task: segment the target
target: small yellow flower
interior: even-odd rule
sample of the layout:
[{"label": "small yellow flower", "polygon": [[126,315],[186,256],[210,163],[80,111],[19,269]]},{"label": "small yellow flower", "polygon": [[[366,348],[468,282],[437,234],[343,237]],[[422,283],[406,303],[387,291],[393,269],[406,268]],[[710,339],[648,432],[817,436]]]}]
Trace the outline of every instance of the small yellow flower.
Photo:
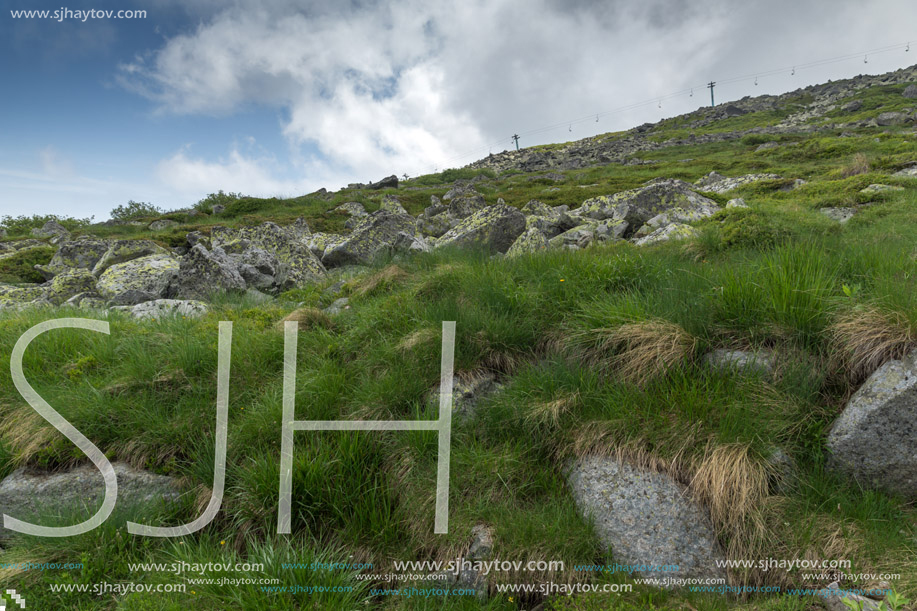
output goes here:
[{"label": "small yellow flower", "polygon": [[223,545],[225,544],[225,540],[221,540],[220,544]]},{"label": "small yellow flower", "polygon": [[562,278],[561,277],[560,282],[564,282],[566,280]]}]

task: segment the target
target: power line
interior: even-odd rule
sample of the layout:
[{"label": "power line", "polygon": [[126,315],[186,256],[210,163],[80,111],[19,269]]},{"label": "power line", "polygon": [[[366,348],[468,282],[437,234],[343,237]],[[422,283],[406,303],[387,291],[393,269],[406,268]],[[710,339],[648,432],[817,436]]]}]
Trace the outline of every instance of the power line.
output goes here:
[{"label": "power line", "polygon": [[571,120],[562,121],[518,133],[508,139],[504,138],[487,145],[445,159],[441,165],[447,166],[453,162],[472,156],[482,155],[482,151],[487,151],[499,146],[514,143],[518,149],[520,138],[532,136],[559,129],[566,125],[572,130],[572,126],[588,122],[598,122],[601,117],[605,117],[644,107],[653,104],[660,106],[663,101],[688,95],[692,98],[694,88],[711,88],[711,105],[713,101],[713,89],[710,85],[722,85],[754,80],[756,85],[759,79],[781,74],[795,75],[798,70],[808,69],[899,50],[909,51],[910,42],[904,42],[805,63],[758,71],[746,74],[730,76],[703,84],[698,84],[685,89],[649,99],[629,104],[597,113],[593,112]]}]

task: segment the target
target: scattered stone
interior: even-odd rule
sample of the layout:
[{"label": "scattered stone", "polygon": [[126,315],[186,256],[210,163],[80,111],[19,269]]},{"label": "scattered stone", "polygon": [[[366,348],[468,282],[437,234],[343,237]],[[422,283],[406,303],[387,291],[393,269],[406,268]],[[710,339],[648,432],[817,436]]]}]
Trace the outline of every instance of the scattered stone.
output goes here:
[{"label": "scattered stone", "polygon": [[909,167],[905,168],[894,173],[893,176],[898,177],[917,177],[917,164]]},{"label": "scattered stone", "polygon": [[913,99],[917,99],[917,84],[912,84],[905,88],[902,94],[904,98]]},{"label": "scattered stone", "polygon": [[695,182],[694,186],[704,191],[716,193],[725,193],[738,187],[762,181],[779,180],[783,179],[779,175],[767,173],[749,174],[737,177],[725,177],[715,172],[711,173]]},{"label": "scattered stone", "polygon": [[786,192],[795,190],[804,185],[807,184],[807,181],[797,178],[790,183],[783,186],[779,188],[779,191]]},{"label": "scattered stone", "polygon": [[218,215],[224,213],[226,209],[226,206],[221,204],[216,204],[211,207],[211,213],[214,215]]},{"label": "scattered stone", "polygon": [[448,210],[452,217],[459,219],[463,219],[487,207],[484,197],[475,191],[465,191],[450,199]]},{"label": "scattered stone", "polygon": [[853,100],[840,107],[845,112],[851,113],[859,111],[862,107],[862,101],[858,100]]},{"label": "scattered stone", "polygon": [[70,233],[67,229],[57,222],[53,220],[49,220],[40,228],[33,228],[31,231],[31,236],[37,238],[52,238],[52,244],[70,237]]},{"label": "scattered stone", "polygon": [[730,199],[727,203],[725,207],[728,208],[747,208],[749,207],[743,198],[733,198],[735,199]]},{"label": "scattered stone", "polygon": [[912,120],[908,114],[901,112],[884,112],[875,117],[875,123],[880,126],[896,126],[911,122]]},{"label": "scattered stone", "polygon": [[[644,565],[674,564],[679,566],[677,578],[725,578],[725,571],[717,567],[717,562],[724,559],[711,525],[703,509],[691,502],[690,496],[682,486],[665,474],[639,469],[610,457],[586,456],[574,462],[567,470],[567,480],[574,498],[584,517],[593,521],[601,543],[621,564]],[[653,572],[637,571],[641,577],[654,577]]]},{"label": "scattered stone", "polygon": [[256,283],[255,288],[278,291],[307,286],[323,278],[326,271],[322,263],[314,254],[305,240],[307,236],[311,238],[308,226],[298,222],[284,228],[268,221],[257,226],[230,228],[218,226],[211,228],[211,242],[214,248],[221,248],[241,265],[246,264],[255,266],[259,274],[267,276],[270,280]]},{"label": "scattered stone", "polygon": [[338,212],[345,213],[352,216],[363,216],[368,214],[363,205],[357,202],[347,202],[334,208],[333,211]]},{"label": "scattered stone", "polygon": [[384,195],[380,206],[380,210],[383,210],[393,214],[408,215],[407,211],[403,206],[398,198],[392,195]]},{"label": "scattered stone", "polygon": [[159,231],[169,229],[173,227],[176,227],[180,224],[176,221],[168,219],[163,219],[155,221],[149,224],[149,229],[153,231]]},{"label": "scattered stone", "polygon": [[[453,376],[452,405],[453,417],[462,418],[474,418],[479,403],[487,396],[499,391],[502,387],[497,381],[493,373],[481,370],[477,371],[460,373]],[[440,398],[439,386],[430,391],[427,401],[431,408],[438,409]]]},{"label": "scattered stone", "polygon": [[36,265],[35,268],[47,279],[51,279],[57,274],[71,269],[78,268],[92,270],[100,259],[108,249],[110,244],[106,241],[90,237],[81,237],[75,240],[63,241],[58,244],[58,250],[47,265]]},{"label": "scattered stone", "polygon": [[826,207],[819,209],[819,212],[824,215],[833,220],[843,224],[850,220],[856,212],[856,209],[852,207]]},{"label": "scattered stone", "polygon": [[367,187],[368,189],[377,190],[388,188],[397,188],[399,183],[398,179],[396,175],[391,175],[377,182],[369,184]]},{"label": "scattered stone", "polygon": [[535,227],[530,227],[523,232],[514,242],[512,246],[507,250],[506,255],[512,257],[537,252],[549,248],[549,242],[545,234],[539,229]]},{"label": "scattered stone", "polygon": [[[880,603],[869,598],[848,592],[851,588],[842,588],[837,581],[830,583],[826,588],[819,591],[818,594],[824,602],[826,607],[827,611],[848,611],[852,608],[858,611],[881,611]],[[848,601],[855,606],[852,607],[848,606],[844,601]]]},{"label": "scattered stone", "polygon": [[859,194],[868,195],[874,195],[892,192],[903,191],[904,187],[881,184],[872,184],[861,190]]},{"label": "scattered stone", "polygon": [[697,236],[697,231],[689,225],[678,223],[668,225],[664,226],[643,237],[634,240],[634,244],[641,246],[645,246],[673,240],[680,240],[687,239]]},{"label": "scattered stone", "polygon": [[326,314],[332,316],[340,314],[343,310],[350,309],[349,300],[347,297],[337,298],[332,304],[322,310]]},{"label": "scattered stone", "polygon": [[209,311],[209,307],[206,303],[196,300],[157,299],[133,305],[128,311],[134,318],[143,319],[159,319],[171,316],[180,316],[190,318],[198,318],[204,315]]},{"label": "scattered stone", "polygon": [[772,141],[766,142],[758,146],[755,150],[756,153],[774,149],[780,147],[779,143]]},{"label": "scattered stone", "polygon": [[415,219],[408,215],[396,214],[383,210],[379,210],[369,215],[366,222],[350,235],[346,237],[344,242],[326,248],[321,260],[324,265],[329,268],[338,267],[345,265],[369,265],[378,258],[391,252],[399,233],[404,232],[413,235],[415,228]]},{"label": "scattered stone", "polygon": [[[48,472],[25,468],[19,468],[0,482],[0,512],[22,520],[35,522],[50,526],[63,526],[81,521],[96,512],[104,496],[104,478],[94,465],[85,465],[62,472]],[[175,502],[179,497],[179,488],[176,479],[133,468],[126,464],[115,462],[113,465],[118,485],[117,507],[122,508],[147,506],[158,501]],[[75,512],[78,517],[72,522],[55,524],[54,515]],[[0,536],[7,538],[14,533],[0,526]]]},{"label": "scattered stone", "polygon": [[881,489],[901,496],[910,501],[917,500],[917,389],[917,349],[900,360],[888,361],[872,374],[850,399],[841,414],[829,430],[827,444],[830,454],[829,465],[832,469],[852,477],[865,487]]},{"label": "scattered stone", "polygon": [[770,351],[750,351],[723,349],[715,349],[705,355],[704,360],[707,365],[716,371],[732,371],[747,372],[755,374],[770,375],[774,373],[774,356]]},{"label": "scattered stone", "polygon": [[169,251],[150,240],[117,240],[111,243],[109,247],[99,259],[92,269],[92,273],[97,277],[101,276],[103,272],[113,265],[152,255],[169,255]]},{"label": "scattered stone", "polygon": [[74,268],[58,274],[43,286],[44,294],[40,296],[54,305],[60,305],[75,295],[86,292],[94,292],[96,288],[96,279],[88,270],[81,268]]},{"label": "scattered stone", "polygon": [[494,546],[494,536],[493,529],[486,525],[482,524],[478,524],[473,527],[471,532],[472,536],[472,541],[468,551],[465,555],[466,558],[472,561],[484,560],[488,559],[492,555]]},{"label": "scattered stone", "polygon": [[320,259],[324,256],[325,251],[345,242],[348,239],[342,235],[317,232],[311,235],[306,241],[306,245],[315,256]]}]

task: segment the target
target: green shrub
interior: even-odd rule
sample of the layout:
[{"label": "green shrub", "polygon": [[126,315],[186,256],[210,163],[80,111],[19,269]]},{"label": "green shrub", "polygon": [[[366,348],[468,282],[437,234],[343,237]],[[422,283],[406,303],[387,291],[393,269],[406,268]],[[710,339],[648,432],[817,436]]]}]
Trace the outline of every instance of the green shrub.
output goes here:
[{"label": "green shrub", "polygon": [[44,246],[36,248],[25,249],[9,257],[0,260],[0,282],[9,283],[34,282],[41,282],[45,279],[39,272],[34,269],[34,265],[46,265],[51,259],[57,248],[50,246]]},{"label": "green shrub", "polygon": [[130,199],[125,205],[120,205],[113,209],[110,213],[111,218],[115,220],[131,220],[144,217],[159,216],[166,211],[147,202],[138,202]]},{"label": "green shrub", "polygon": [[33,228],[39,228],[49,221],[53,221],[57,222],[63,226],[69,231],[73,231],[87,226],[91,224],[94,217],[80,219],[69,217],[63,217],[53,215],[38,215],[26,216],[22,215],[15,217],[8,215],[4,215],[0,221],[0,228],[4,229],[12,236],[28,235]]},{"label": "green shrub", "polygon": [[771,136],[763,134],[747,134],[746,136],[742,137],[740,141],[743,145],[750,146],[757,146],[769,142],[777,140]]},{"label": "green shrub", "polygon": [[214,205],[222,205],[227,206],[243,198],[243,194],[231,192],[227,193],[220,189],[217,193],[212,193],[197,202],[193,207],[202,212],[211,213]]}]

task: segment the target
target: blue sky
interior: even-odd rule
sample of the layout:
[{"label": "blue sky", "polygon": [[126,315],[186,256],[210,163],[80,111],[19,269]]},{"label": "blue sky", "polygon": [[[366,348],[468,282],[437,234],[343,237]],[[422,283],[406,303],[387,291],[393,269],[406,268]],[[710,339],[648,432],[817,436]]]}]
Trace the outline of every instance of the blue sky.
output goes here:
[{"label": "blue sky", "polygon": [[[392,173],[413,175],[461,165],[511,146],[509,135],[521,133],[523,146],[579,138],[690,111],[708,99],[707,89],[668,97],[714,79],[763,73],[756,87],[751,78],[718,86],[718,102],[758,93],[778,93],[825,80],[892,70],[917,62],[917,5],[908,0],[728,2],[724,0],[604,0],[472,0],[431,3],[418,0],[366,1],[289,0],[181,2],[177,0],[57,2],[6,0],[0,18],[0,214],[56,214],[104,219],[112,208],[131,199],[170,209],[184,207],[219,189],[263,196],[287,196],[377,179]],[[15,19],[11,10],[144,10],[145,19]],[[909,54],[898,48],[821,66],[803,67],[810,62],[908,42],[916,42]],[[652,102],[617,114],[606,111],[655,98]],[[768,70],[800,65],[796,75]],[[574,120],[602,113],[600,120]]]}]

